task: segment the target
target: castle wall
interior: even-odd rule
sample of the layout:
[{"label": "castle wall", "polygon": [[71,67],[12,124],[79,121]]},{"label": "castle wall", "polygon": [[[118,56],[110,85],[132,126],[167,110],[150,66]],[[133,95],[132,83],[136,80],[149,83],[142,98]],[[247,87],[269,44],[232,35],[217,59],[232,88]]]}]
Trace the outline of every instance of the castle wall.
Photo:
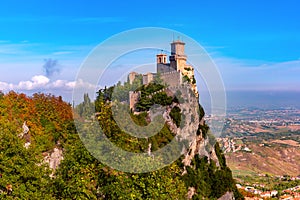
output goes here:
[{"label": "castle wall", "polygon": [[146,73],[148,74],[143,74],[143,83],[144,85],[148,84],[154,80],[154,74],[152,73]]},{"label": "castle wall", "polygon": [[173,72],[169,72],[161,74],[161,78],[169,87],[180,86],[182,83],[182,77],[181,73],[176,71],[171,71]]},{"label": "castle wall", "polygon": [[165,73],[175,71],[175,68],[170,67],[170,64],[157,63],[157,73]]}]

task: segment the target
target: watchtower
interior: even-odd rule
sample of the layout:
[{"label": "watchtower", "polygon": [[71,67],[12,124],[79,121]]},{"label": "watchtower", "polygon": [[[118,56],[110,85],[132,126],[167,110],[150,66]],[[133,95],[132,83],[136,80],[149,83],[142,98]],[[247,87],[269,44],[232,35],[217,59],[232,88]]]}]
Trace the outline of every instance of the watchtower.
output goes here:
[{"label": "watchtower", "polygon": [[156,54],[157,60],[157,64],[166,64],[167,62],[167,55],[162,53],[157,55]]},{"label": "watchtower", "polygon": [[177,41],[173,41],[171,44],[171,56],[169,57],[170,61],[170,65],[178,71],[182,71],[182,70],[186,64],[187,56],[186,56],[184,51],[185,43],[181,41],[178,39]]}]

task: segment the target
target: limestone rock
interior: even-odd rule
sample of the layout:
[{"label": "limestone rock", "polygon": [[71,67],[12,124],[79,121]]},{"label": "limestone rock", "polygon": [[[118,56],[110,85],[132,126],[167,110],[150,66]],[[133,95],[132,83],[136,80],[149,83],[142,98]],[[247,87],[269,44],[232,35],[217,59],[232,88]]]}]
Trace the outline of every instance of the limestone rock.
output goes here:
[{"label": "limestone rock", "polygon": [[235,200],[233,192],[226,192],[223,196],[218,199],[219,200]]},{"label": "limestone rock", "polygon": [[192,198],[196,192],[196,189],[194,187],[190,187],[188,188],[187,199],[192,199]]},{"label": "limestone rock", "polygon": [[57,169],[63,159],[63,151],[60,149],[56,147],[55,147],[52,152],[45,152],[43,153],[44,157],[44,161],[42,162],[47,163],[49,164],[49,168],[53,170],[53,173],[49,176],[53,177],[54,175],[55,170]]}]

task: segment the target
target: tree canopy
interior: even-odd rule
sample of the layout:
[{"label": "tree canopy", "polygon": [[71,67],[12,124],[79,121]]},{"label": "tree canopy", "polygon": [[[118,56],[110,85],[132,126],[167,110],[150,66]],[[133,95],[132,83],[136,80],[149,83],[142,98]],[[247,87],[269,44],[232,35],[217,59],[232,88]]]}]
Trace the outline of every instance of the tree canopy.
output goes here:
[{"label": "tree canopy", "polygon": [[[118,171],[107,166],[97,160],[87,150],[77,134],[73,119],[72,106],[60,97],[38,93],[30,97],[13,92],[5,94],[0,93],[0,199],[7,199],[185,199],[189,187],[196,187],[196,193],[193,198],[198,199],[203,198],[208,199],[221,197],[226,191],[234,191],[237,199],[241,198],[235,188],[230,169],[226,165],[225,159],[218,146],[214,147],[222,167],[218,168],[212,160],[197,157],[193,158],[193,167],[187,167],[188,174],[182,176],[183,169],[182,158],[168,166],[157,171],[137,174]],[[147,139],[137,139],[127,134],[118,127],[112,116],[111,107],[112,91],[115,87],[100,89],[96,102],[92,102],[86,94],[83,103],[74,108],[80,115],[73,114],[79,119],[94,116],[90,108],[94,106],[97,113],[97,121],[104,130],[109,139],[123,149],[135,152],[143,152],[147,151],[149,140],[154,151],[162,147],[175,137],[167,125],[156,135]],[[64,158],[51,179],[50,175],[53,171],[43,161],[43,153],[51,151],[55,147],[62,149]],[[22,123],[27,123],[31,137],[31,144],[27,150],[24,146],[25,140],[17,136],[22,132]],[[140,115],[132,115],[133,122],[143,126],[147,125],[146,115],[143,111]],[[169,104],[173,99],[161,94],[156,100],[150,99],[152,102]],[[143,90],[145,96],[153,91],[158,90],[160,86],[154,85]],[[178,115],[181,109],[175,109],[171,112],[175,120],[179,120]],[[121,87],[132,87],[128,85],[119,87],[119,94],[121,98],[123,93]]]}]

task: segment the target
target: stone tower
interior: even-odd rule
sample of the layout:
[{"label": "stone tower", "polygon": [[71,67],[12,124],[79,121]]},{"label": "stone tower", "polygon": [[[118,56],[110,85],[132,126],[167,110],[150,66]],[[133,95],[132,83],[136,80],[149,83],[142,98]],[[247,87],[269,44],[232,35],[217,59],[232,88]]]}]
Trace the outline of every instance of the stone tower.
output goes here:
[{"label": "stone tower", "polygon": [[167,55],[162,53],[157,55],[156,54],[157,60],[157,64],[166,64],[167,62]]},{"label": "stone tower", "polygon": [[134,72],[130,72],[128,76],[129,82],[130,84],[134,84],[133,83],[135,79],[138,74],[139,73]]},{"label": "stone tower", "polygon": [[139,101],[141,94],[141,92],[139,91],[129,91],[129,97],[130,109],[131,111],[135,111],[136,110],[135,106],[138,101]]},{"label": "stone tower", "polygon": [[171,56],[169,57],[170,61],[170,65],[178,71],[183,71],[184,68],[186,64],[187,58],[186,54],[185,56],[184,47],[185,43],[179,40],[175,41],[174,40],[171,44]]},{"label": "stone tower", "polygon": [[185,43],[181,41],[178,39],[177,41],[173,41],[171,44],[171,55],[169,58],[170,62],[170,66],[180,72],[181,72],[182,75],[188,79],[192,87],[192,89],[197,97],[199,96],[194,76],[194,69],[192,65],[187,64],[187,57],[185,54]]},{"label": "stone tower", "polygon": [[146,85],[153,81],[154,79],[154,74],[149,72],[145,74],[143,74],[143,84]]},{"label": "stone tower", "polygon": [[156,55],[157,61],[157,73],[165,73],[169,72],[176,71],[176,67],[174,66],[175,67],[170,67],[170,63],[167,63],[167,54],[165,54],[161,53],[161,54]]}]

